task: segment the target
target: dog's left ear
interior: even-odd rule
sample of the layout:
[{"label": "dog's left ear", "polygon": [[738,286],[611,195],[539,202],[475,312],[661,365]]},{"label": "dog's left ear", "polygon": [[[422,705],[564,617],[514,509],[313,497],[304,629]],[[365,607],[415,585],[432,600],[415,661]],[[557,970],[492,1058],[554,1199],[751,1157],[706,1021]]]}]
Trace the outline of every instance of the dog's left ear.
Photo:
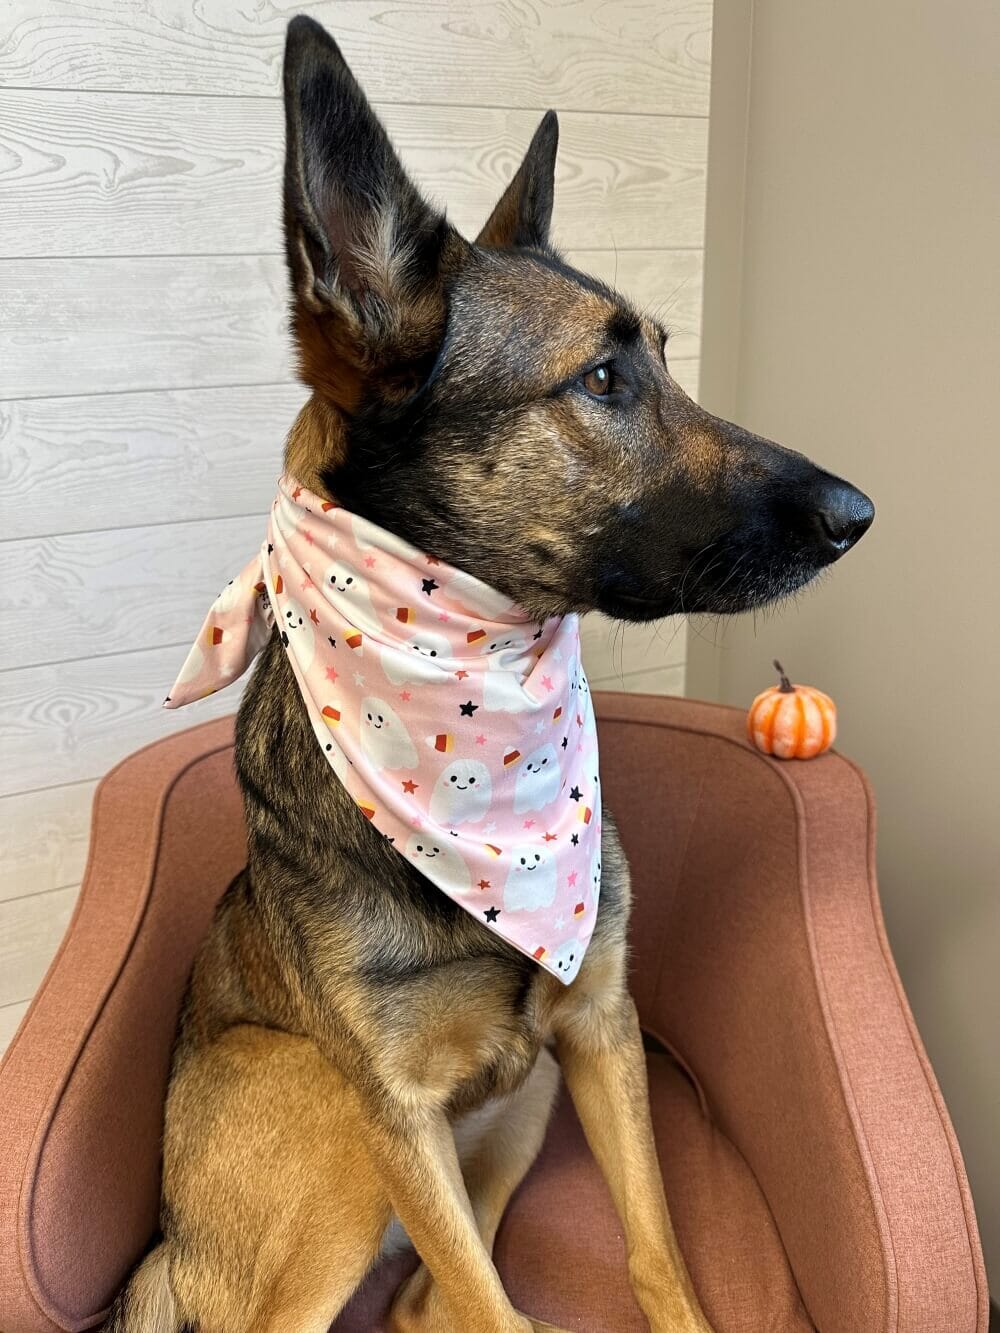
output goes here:
[{"label": "dog's left ear", "polygon": [[558,121],[555,111],[549,110],[537,128],[522,163],[477,238],[477,245],[496,248],[528,247],[533,248],[547,248],[553,207],[555,166],[559,134]]}]

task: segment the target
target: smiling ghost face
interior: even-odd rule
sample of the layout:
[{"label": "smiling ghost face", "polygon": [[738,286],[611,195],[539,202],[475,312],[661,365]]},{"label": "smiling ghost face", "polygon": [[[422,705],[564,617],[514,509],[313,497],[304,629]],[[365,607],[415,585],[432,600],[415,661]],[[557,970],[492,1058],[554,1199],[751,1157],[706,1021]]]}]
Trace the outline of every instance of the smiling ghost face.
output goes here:
[{"label": "smiling ghost face", "polygon": [[338,560],[329,566],[324,575],[324,587],[330,600],[341,614],[357,624],[359,628],[373,632],[379,627],[371,601],[366,581],[362,575],[344,560]]},{"label": "smiling ghost face", "polygon": [[504,887],[504,908],[508,911],[535,911],[551,905],[555,898],[557,886],[556,865],[554,855],[544,846],[528,845],[514,848],[510,867]]},{"label": "smiling ghost face", "polygon": [[551,958],[551,965],[563,981],[569,982],[576,976],[583,958],[583,948],[578,940],[570,940],[563,943]]},{"label": "smiling ghost face", "polygon": [[419,870],[436,884],[452,893],[463,893],[471,890],[471,882],[468,869],[459,853],[446,840],[427,833],[415,833],[408,838],[404,854]]},{"label": "smiling ghost face", "polygon": [[389,681],[396,685],[440,679],[439,663],[451,656],[451,646],[445,637],[432,631],[420,629],[414,632],[407,641],[386,646],[382,652],[382,668]]},{"label": "smiling ghost face", "polygon": [[276,619],[279,626],[282,643],[294,656],[297,665],[305,672],[311,667],[314,654],[314,636],[312,623],[303,607],[293,599],[285,601]]},{"label": "smiling ghost face", "polygon": [[438,777],[431,796],[429,810],[431,819],[446,827],[456,827],[464,823],[474,823],[484,818],[490,807],[492,789],[489,771],[483,763],[474,760],[460,759],[449,764]]},{"label": "smiling ghost face", "polygon": [[513,811],[519,814],[531,811],[540,811],[554,800],[559,794],[561,779],[557,753],[553,744],[547,744],[533,751],[521,764],[517,772]]},{"label": "smiling ghost face", "polygon": [[416,750],[399,716],[385,701],[373,696],[363,698],[361,706],[360,733],[362,751],[366,759],[377,769],[397,770],[415,768],[418,762]]}]

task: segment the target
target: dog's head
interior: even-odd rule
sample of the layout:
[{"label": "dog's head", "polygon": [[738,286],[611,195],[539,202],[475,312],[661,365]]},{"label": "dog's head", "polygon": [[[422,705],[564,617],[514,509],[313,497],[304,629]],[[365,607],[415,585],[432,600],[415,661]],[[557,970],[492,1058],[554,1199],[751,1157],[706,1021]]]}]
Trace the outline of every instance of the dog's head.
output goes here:
[{"label": "dog's head", "polygon": [[682,611],[736,612],[791,593],[848,550],[869,527],[874,511],[868,497],[794,453],[703,411],[671,379],[666,331],[614,290],[566,265],[548,242],[558,128],[553,112],[541,121],[522,164],[474,244],[466,240],[419,195],[333,40],[314,21],[300,16],[289,25],[285,62],[287,137],[285,228],[301,374],[315,394],[290,436],[287,464],[307,485],[498,588],[536,615],[596,608],[627,619],[648,619]]}]

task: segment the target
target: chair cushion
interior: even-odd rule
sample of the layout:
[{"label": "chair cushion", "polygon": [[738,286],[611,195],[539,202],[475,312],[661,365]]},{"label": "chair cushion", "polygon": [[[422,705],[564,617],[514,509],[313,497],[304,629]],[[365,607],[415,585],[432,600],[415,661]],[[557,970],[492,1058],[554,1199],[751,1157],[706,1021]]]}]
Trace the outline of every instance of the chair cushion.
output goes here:
[{"label": "chair cushion", "polygon": [[[804,1310],[769,1208],[743,1158],[702,1112],[692,1084],[667,1055],[651,1054],[648,1060],[651,1105],[658,1150],[677,1233],[707,1315],[716,1333],[797,1333],[815,1328]],[[514,1304],[532,1316],[587,1333],[649,1333],[629,1287],[623,1234],[608,1193],[564,1089],[540,1156],[511,1203],[496,1241],[495,1260]],[[416,1264],[412,1254],[382,1262],[334,1325],[334,1333],[369,1333],[380,1328],[394,1291]]]}]

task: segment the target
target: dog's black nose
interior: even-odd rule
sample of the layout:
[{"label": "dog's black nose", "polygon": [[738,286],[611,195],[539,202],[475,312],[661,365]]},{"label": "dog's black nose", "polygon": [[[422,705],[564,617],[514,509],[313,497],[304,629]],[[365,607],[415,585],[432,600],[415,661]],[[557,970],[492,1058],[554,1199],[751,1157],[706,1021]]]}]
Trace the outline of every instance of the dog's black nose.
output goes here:
[{"label": "dog's black nose", "polygon": [[811,497],[814,531],[829,561],[835,560],[848,551],[866,532],[874,519],[875,511],[872,501],[861,491],[841,479],[826,474],[814,489]]}]

